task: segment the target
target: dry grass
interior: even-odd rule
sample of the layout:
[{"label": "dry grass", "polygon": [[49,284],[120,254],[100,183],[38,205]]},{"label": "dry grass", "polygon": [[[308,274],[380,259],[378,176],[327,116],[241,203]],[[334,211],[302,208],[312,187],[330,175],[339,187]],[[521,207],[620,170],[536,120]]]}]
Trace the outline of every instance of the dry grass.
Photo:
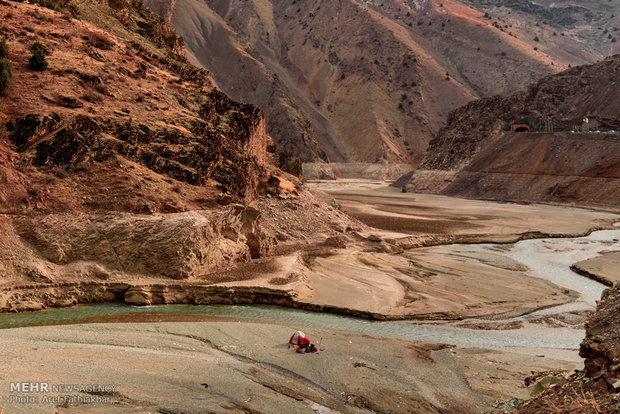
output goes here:
[{"label": "dry grass", "polygon": [[80,97],[84,100],[91,103],[100,103],[103,99],[103,98],[96,90],[91,87],[87,86],[84,91],[83,95]]},{"label": "dry grass", "polygon": [[86,31],[83,37],[87,42],[87,44],[98,49],[109,50],[115,45],[114,41],[106,34],[94,31]]}]

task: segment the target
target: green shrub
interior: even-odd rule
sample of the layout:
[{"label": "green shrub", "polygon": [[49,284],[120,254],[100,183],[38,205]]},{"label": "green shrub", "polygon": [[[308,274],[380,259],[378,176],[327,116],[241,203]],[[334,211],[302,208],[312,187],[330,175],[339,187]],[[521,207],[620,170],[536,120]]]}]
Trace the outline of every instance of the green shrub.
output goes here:
[{"label": "green shrub", "polygon": [[45,47],[41,43],[37,41],[32,45],[31,50],[32,54],[29,60],[29,67],[34,70],[42,71],[46,69],[48,65],[45,56]]},{"label": "green shrub", "polygon": [[4,95],[10,87],[12,82],[13,68],[12,62],[2,56],[0,59],[0,94]]},{"label": "green shrub", "polygon": [[9,47],[5,37],[3,37],[0,41],[0,58],[8,58],[9,51]]},{"label": "green shrub", "polygon": [[50,0],[29,0],[29,3],[33,4],[37,4],[44,7],[58,12],[62,12],[62,8],[60,7],[54,2]]}]

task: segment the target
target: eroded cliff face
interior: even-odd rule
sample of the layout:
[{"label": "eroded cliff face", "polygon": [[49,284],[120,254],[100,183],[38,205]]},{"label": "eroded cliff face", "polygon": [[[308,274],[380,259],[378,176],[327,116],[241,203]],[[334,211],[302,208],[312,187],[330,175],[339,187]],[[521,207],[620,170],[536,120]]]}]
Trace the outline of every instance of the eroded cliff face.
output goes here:
[{"label": "eroded cliff face", "polygon": [[57,283],[105,282],[109,280],[114,282],[134,283],[146,280],[194,279],[198,276],[227,268],[238,262],[266,256],[277,243],[273,234],[261,226],[259,210],[234,204],[226,209],[150,215],[100,213],[80,214],[53,214],[42,216],[3,216],[0,223],[3,236],[0,240],[3,287],[22,284],[46,286]]},{"label": "eroded cliff face", "polygon": [[[255,105],[238,103],[214,87],[209,72],[188,64],[178,47],[183,43],[170,26],[137,1],[103,3],[84,1],[76,11],[84,18],[79,21],[47,8],[24,3],[0,3],[0,10],[14,68],[13,85],[0,100],[3,139],[0,143],[0,294],[0,310],[34,310],[49,306],[68,306],[79,302],[119,300],[131,285],[180,282],[191,283],[203,277],[203,284],[214,283],[207,275],[218,275],[235,264],[269,256],[277,243],[276,230],[264,225],[263,212],[256,208],[257,201],[268,196],[282,203],[284,198],[305,197],[312,207],[312,196],[302,190],[300,181],[269,163],[276,161],[299,174],[299,160],[289,154],[279,154],[268,142],[263,111]],[[44,43],[49,69],[39,72],[28,69],[29,47],[36,39]],[[107,32],[87,21],[106,22]]]}]

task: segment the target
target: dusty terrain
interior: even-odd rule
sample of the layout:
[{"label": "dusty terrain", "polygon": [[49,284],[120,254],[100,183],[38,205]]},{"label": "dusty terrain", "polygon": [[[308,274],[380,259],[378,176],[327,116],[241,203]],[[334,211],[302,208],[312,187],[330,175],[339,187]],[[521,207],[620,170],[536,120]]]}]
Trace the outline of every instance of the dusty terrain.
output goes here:
[{"label": "dusty terrain", "polygon": [[611,286],[620,280],[620,251],[610,251],[604,253],[597,257],[578,262],[572,265],[571,269],[576,272],[583,275],[594,279],[609,286]]},{"label": "dusty terrain", "polygon": [[[546,19],[524,14],[497,14],[485,17],[485,10],[472,8],[457,1],[346,0],[336,3],[332,1],[295,2],[280,0],[257,0],[238,2],[227,0],[147,0],[146,4],[170,22],[185,39],[190,58],[212,72],[218,85],[233,98],[256,104],[265,109],[268,130],[278,145],[307,161],[328,160],[332,162],[419,162],[431,137],[443,124],[449,111],[477,97],[511,92],[541,77],[575,65],[595,62],[610,53],[591,46],[601,41],[581,38],[579,32],[561,31]],[[605,14],[604,26],[611,32],[614,25]],[[588,4],[585,11],[603,9],[607,6]],[[590,23],[587,17],[577,14],[579,24]],[[532,27],[535,23],[539,39],[535,42]]]},{"label": "dusty terrain", "polygon": [[413,246],[467,242],[512,242],[525,238],[542,237],[546,235],[573,236],[587,234],[591,229],[613,228],[612,224],[617,216],[611,213],[599,212],[547,205],[503,203],[426,194],[403,193],[393,188],[388,188],[382,181],[352,180],[331,181],[318,181],[316,185],[338,200],[346,212],[364,223],[377,229],[377,234],[387,237],[400,237],[399,243],[404,243],[407,235],[416,235],[409,238]]},{"label": "dusty terrain", "polygon": [[507,133],[496,142],[485,145],[469,164],[456,174],[451,183],[441,193],[469,198],[556,203],[564,205],[578,205],[617,211],[620,205],[620,134],[612,133],[558,133],[549,134]]},{"label": "dusty terrain", "polygon": [[518,27],[531,29],[544,44],[540,49],[554,45],[568,46],[564,39],[569,38],[578,39],[589,46],[590,50],[600,56],[606,56],[618,53],[620,45],[612,40],[620,36],[617,29],[620,24],[620,17],[618,13],[618,4],[607,0],[566,0],[559,2],[551,0],[536,1],[522,0],[464,0],[464,3]]},{"label": "dusty terrain", "polygon": [[[146,216],[124,215],[116,217],[111,224],[99,216],[49,216],[33,231],[24,218],[5,221],[14,228],[5,241],[22,252],[4,261],[5,274],[0,302],[3,310],[34,310],[46,307],[119,300],[138,305],[162,303],[268,303],[377,318],[456,319],[494,314],[513,316],[551,305],[575,300],[574,293],[527,274],[527,268],[493,254],[484,255],[437,249],[429,250],[419,249],[400,256],[403,248],[431,246],[455,242],[513,242],[524,238],[579,235],[595,229],[608,227],[617,217],[611,214],[544,206],[528,206],[461,200],[455,210],[455,199],[430,195],[422,196],[372,189],[380,184],[368,183],[368,190],[359,190],[357,181],[347,192],[347,182],[329,191],[340,200],[342,208],[315,189],[316,198],[307,189],[299,196],[286,199],[261,198],[247,208],[233,207],[227,212],[199,211],[175,214]],[[252,255],[251,245],[257,233],[273,241],[268,254]],[[170,255],[169,233],[190,243],[183,254]],[[240,258],[252,262],[234,264],[226,254],[246,254]],[[345,216],[345,211],[377,227],[373,228]],[[236,229],[237,239],[218,239]],[[127,237],[118,225],[131,229],[132,238]],[[139,238],[147,241],[138,251],[134,247]],[[60,223],[65,230],[64,235],[56,232]],[[335,186],[336,181],[322,186]]]},{"label": "dusty terrain", "polygon": [[[360,413],[376,412],[417,413],[449,412],[476,413],[500,399],[527,396],[527,390],[520,388],[521,379],[531,372],[561,367],[568,370],[574,368],[575,356],[573,352],[556,352],[556,357],[544,358],[519,353],[460,348],[333,330],[308,327],[303,329],[315,342],[321,338],[322,354],[299,355],[286,347],[286,341],[295,327],[271,324],[229,322],[221,321],[182,323],[103,324],[24,328],[4,331],[0,341],[6,362],[0,384],[4,391],[12,379],[47,381],[51,384],[111,384],[117,386],[113,393],[100,395],[113,397],[116,404],[8,404],[5,391],[0,401],[7,412],[27,413],[36,408],[40,412],[77,413],[174,412],[195,413],[209,411],[221,413],[252,412],[327,412]],[[23,370],[24,365],[30,367],[26,375]]]}]

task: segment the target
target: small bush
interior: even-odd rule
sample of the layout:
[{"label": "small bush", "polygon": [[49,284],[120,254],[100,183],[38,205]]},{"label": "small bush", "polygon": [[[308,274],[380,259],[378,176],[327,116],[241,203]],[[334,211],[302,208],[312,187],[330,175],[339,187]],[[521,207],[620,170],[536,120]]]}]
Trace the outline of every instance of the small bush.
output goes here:
[{"label": "small bush", "polygon": [[88,44],[98,49],[107,50],[111,49],[114,44],[113,40],[105,34],[92,31],[88,31],[85,37]]},{"label": "small bush", "polygon": [[32,54],[29,60],[29,67],[34,70],[42,71],[46,69],[48,65],[48,63],[45,57],[45,48],[43,44],[37,41],[32,45],[31,50]]},{"label": "small bush", "polygon": [[39,196],[41,192],[41,188],[39,185],[35,184],[27,190],[28,195],[32,197],[37,197]]},{"label": "small bush", "polygon": [[92,88],[90,87],[86,87],[84,92],[81,98],[86,101],[92,103],[98,103],[102,101],[103,100],[102,96],[98,93]]},{"label": "small bush", "polygon": [[62,8],[61,8],[51,0],[29,0],[29,3],[33,4],[37,4],[44,7],[58,12],[62,12]]},{"label": "small bush", "polygon": [[8,58],[9,51],[9,47],[7,41],[5,37],[3,37],[0,41],[0,58]]},{"label": "small bush", "polygon": [[4,95],[10,87],[12,82],[13,70],[13,66],[12,62],[2,56],[0,59],[0,94]]},{"label": "small bush", "polygon": [[52,173],[58,178],[62,179],[67,178],[69,174],[68,173],[66,169],[60,167],[56,167],[52,169]]}]

